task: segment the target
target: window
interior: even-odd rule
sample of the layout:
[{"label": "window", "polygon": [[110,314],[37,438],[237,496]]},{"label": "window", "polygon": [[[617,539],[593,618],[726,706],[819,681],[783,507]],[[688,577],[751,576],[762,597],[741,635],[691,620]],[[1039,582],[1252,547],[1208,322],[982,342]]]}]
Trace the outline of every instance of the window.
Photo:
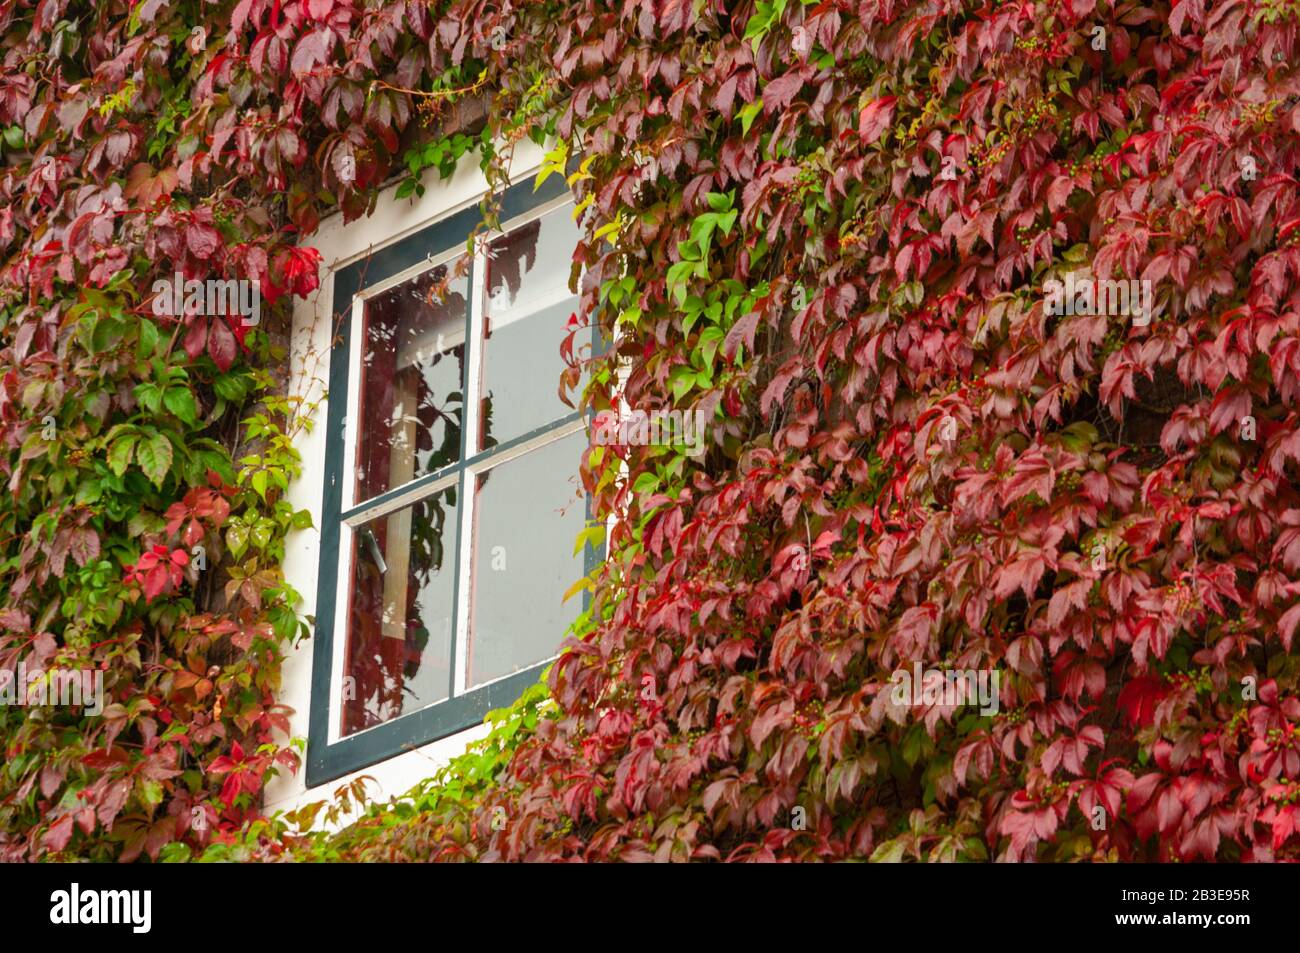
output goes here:
[{"label": "window", "polygon": [[335,273],[334,313],[348,315],[332,349],[320,573],[306,783],[315,785],[478,723],[488,710],[508,704],[539,677],[583,605],[562,595],[601,558],[589,549],[575,556],[574,544],[589,516],[575,480],[585,435],[583,420],[559,397],[560,345],[577,298],[569,289],[572,254],[580,235],[562,180],[555,176],[535,194],[531,180],[510,188],[504,196],[501,230],[467,261],[466,239],[480,219],[478,206],[458,212]]}]

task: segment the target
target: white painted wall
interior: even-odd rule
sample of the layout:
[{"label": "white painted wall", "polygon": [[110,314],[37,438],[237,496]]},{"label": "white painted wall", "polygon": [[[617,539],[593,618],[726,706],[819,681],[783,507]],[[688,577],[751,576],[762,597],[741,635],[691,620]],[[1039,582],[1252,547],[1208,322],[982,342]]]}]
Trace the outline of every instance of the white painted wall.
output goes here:
[{"label": "white painted wall", "polygon": [[[460,209],[477,204],[488,187],[475,152],[464,156],[452,178],[439,181],[435,170],[425,176],[423,198],[394,199],[395,185],[382,192],[373,215],[345,225],[338,213],[324,220],[316,232],[302,243],[320,250],[322,271],[320,286],[311,299],[295,301],[290,359],[290,393],[321,402],[314,415],[315,432],[299,435],[295,442],[302,455],[303,477],[289,486],[288,499],[297,508],[309,510],[316,528],[322,525],[323,476],[325,471],[327,405],[321,398],[329,377],[330,342],[335,319],[332,315],[334,272]],[[272,779],[265,790],[264,804],[266,811],[289,810],[313,801],[328,800],[335,790],[359,775],[369,775],[378,782],[369,786],[372,797],[381,800],[400,795],[465,749],[466,743],[487,733],[481,725],[312,789],[305,786],[304,773]],[[309,637],[290,651],[283,666],[280,702],[292,707],[291,736],[306,739],[308,731],[313,642]],[[284,569],[288,581],[304,598],[299,610],[304,615],[316,614],[320,535],[318,529],[294,532],[287,539]],[[545,152],[527,139],[515,147],[510,168],[511,182],[520,182],[537,173]]]}]

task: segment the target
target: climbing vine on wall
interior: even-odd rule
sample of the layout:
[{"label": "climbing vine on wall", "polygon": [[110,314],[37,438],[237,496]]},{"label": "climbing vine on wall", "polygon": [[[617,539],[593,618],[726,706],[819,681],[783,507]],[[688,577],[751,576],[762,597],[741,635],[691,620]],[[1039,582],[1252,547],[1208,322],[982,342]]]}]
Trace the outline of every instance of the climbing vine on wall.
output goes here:
[{"label": "climbing vine on wall", "polygon": [[[1298,856],[1300,704],[1297,700],[1299,385],[1296,7],[1282,3],[892,0],[413,2],[66,3],[3,4],[0,421],[9,494],[0,504],[1,658],[103,670],[110,703],[100,718],[55,707],[1,708],[0,848],[7,857],[319,856],[376,859],[1280,859]],[[596,514],[613,517],[607,562],[590,581],[593,622],[571,634],[547,684],[497,720],[491,736],[410,796],[334,836],[300,833],[295,819],[255,817],[267,772],[293,768],[275,698],[279,657],[305,626],[279,566],[288,533],[308,530],[282,496],[298,468],[291,435],[312,418],[276,377],[288,298],[314,292],[320,266],[305,236],[328,211],[365,215],[385,180],[410,196],[473,149],[498,185],[513,141],[546,142],[550,174],[568,175],[586,231],[574,257],[585,267],[576,325],[595,320],[615,345],[587,362],[583,409],[700,412],[708,449],[593,445],[581,468]],[[258,281],[266,311],[257,327],[196,314],[158,317],[154,281],[174,274]],[[998,673],[997,706],[897,702],[894,673],[924,669]],[[482,128],[451,128],[472,97],[487,103]],[[1057,308],[1052,294],[1083,282],[1098,294]]]}]

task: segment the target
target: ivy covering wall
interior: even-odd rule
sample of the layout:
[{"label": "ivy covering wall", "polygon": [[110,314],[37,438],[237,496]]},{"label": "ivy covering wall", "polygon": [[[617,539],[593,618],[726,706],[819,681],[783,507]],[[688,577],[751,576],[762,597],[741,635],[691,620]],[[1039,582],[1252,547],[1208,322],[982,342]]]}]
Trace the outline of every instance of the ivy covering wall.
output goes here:
[{"label": "ivy covering wall", "polygon": [[[0,434],[8,493],[0,500],[0,662],[102,670],[109,699],[101,717],[54,706],[1,706],[0,855],[5,859],[815,859],[1266,860],[1298,857],[1300,548],[1300,377],[1297,5],[1271,2],[711,2],[704,0],[413,2],[66,3],[1,3]],[[393,174],[409,196],[475,149],[496,185],[513,144],[526,136],[548,146],[547,175],[568,175],[587,232],[574,257],[586,270],[575,325],[596,320],[617,346],[589,364],[581,408],[704,412],[709,448],[593,446],[581,474],[598,516],[616,515],[607,563],[588,581],[594,608],[542,685],[496,719],[491,736],[417,790],[335,835],[302,832],[320,813],[258,817],[267,775],[298,763],[275,698],[284,650],[310,628],[279,568],[287,536],[310,521],[282,498],[300,468],[293,442],[316,410],[283,396],[287,300],[315,292],[320,264],[307,239],[324,213],[363,216]],[[154,282],[175,274],[259,281],[262,323],[157,312]],[[893,673],[923,669],[998,672],[999,708],[895,703]],[[1051,306],[1054,282],[1117,281],[1147,304],[1125,315]],[[486,96],[481,133],[447,122]]]}]

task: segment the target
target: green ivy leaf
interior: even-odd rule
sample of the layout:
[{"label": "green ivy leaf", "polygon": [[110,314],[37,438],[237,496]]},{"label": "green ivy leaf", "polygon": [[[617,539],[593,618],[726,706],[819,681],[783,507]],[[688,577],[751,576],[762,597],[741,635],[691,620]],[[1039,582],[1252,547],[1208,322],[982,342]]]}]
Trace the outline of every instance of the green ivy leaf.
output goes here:
[{"label": "green ivy leaf", "polygon": [[688,367],[678,369],[674,374],[671,385],[675,400],[679,401],[696,385],[696,374]]},{"label": "green ivy leaf", "polygon": [[249,532],[248,526],[241,522],[232,522],[226,533],[226,544],[232,555],[237,559],[241,558],[243,553],[247,547]]},{"label": "green ivy leaf", "polygon": [[100,354],[114,347],[121,341],[125,329],[120,321],[112,317],[102,317],[95,323],[91,338],[91,354]]},{"label": "green ivy leaf", "polygon": [[164,794],[162,784],[157,781],[141,777],[137,783],[138,795],[146,805],[155,806],[162,802]]},{"label": "green ivy leaf", "polygon": [[163,402],[169,411],[184,422],[191,425],[196,425],[198,417],[198,408],[192,392],[187,387],[171,387],[166,390],[163,396]]},{"label": "green ivy leaf", "polygon": [[157,326],[150,320],[142,318],[138,332],[137,355],[141,360],[151,358],[156,352],[160,335]]},{"label": "green ivy leaf", "polygon": [[274,535],[275,525],[270,520],[264,519],[260,519],[253,527],[251,531],[250,537],[253,544],[257,549],[264,551],[271,541]]},{"label": "green ivy leaf", "polygon": [[705,367],[711,370],[715,355],[719,347],[725,338],[725,333],[718,325],[710,325],[701,333],[700,344]]},{"label": "green ivy leaf", "polygon": [[134,391],[137,400],[142,409],[151,414],[155,415],[159,412],[163,394],[161,388],[156,384],[150,382],[138,385]]},{"label": "green ivy leaf", "polygon": [[900,838],[886,842],[878,846],[870,857],[870,862],[877,863],[897,863],[901,861],[906,847]]},{"label": "green ivy leaf", "polygon": [[136,454],[137,461],[145,474],[155,486],[160,488],[164,479],[171,468],[173,460],[173,449],[171,443],[164,434],[156,433],[139,444]]},{"label": "green ivy leaf", "polygon": [[115,440],[109,450],[108,459],[109,465],[114,474],[121,477],[129,466],[133,458],[134,451],[138,438],[136,434],[126,434]]},{"label": "green ivy leaf", "polygon": [[251,376],[242,372],[231,372],[215,377],[212,382],[213,389],[218,396],[228,401],[236,403],[243,401],[252,388],[253,380]]}]

